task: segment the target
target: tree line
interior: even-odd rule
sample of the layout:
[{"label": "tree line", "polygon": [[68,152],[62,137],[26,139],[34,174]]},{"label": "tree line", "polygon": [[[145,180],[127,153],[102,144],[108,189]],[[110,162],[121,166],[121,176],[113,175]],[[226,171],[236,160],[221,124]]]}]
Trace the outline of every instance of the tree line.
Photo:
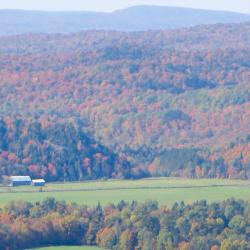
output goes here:
[{"label": "tree line", "polygon": [[57,201],[53,198],[47,198],[41,202],[32,203],[21,201],[12,202],[0,209],[0,249],[7,250],[7,249],[16,250],[47,246],[70,245],[96,245],[103,248],[118,250],[212,250],[249,250],[250,238],[250,202],[232,199],[222,202],[209,204],[205,201],[199,201],[192,204],[176,203],[171,207],[165,206],[160,206],[154,201],[139,203],[135,201],[129,203],[122,201],[116,205],[112,204],[102,207],[99,203],[95,208],[62,201]]}]

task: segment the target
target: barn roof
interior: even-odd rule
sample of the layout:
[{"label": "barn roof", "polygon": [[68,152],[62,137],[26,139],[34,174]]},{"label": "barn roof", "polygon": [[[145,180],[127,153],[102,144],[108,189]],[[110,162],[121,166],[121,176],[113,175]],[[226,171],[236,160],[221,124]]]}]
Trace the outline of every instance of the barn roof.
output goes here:
[{"label": "barn roof", "polygon": [[12,176],[10,177],[11,181],[22,182],[24,182],[31,181],[31,180],[30,176]]},{"label": "barn roof", "polygon": [[34,183],[45,183],[45,180],[43,179],[35,179],[31,181]]}]

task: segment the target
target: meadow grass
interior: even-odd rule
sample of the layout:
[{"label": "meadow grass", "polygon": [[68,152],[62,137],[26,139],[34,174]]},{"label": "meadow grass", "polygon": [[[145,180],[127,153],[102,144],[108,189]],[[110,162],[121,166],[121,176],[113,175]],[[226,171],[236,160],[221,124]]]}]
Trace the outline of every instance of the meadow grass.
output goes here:
[{"label": "meadow grass", "polygon": [[102,205],[106,205],[109,203],[117,203],[122,200],[131,201],[135,200],[141,202],[149,200],[155,200],[162,204],[170,205],[176,202],[184,201],[186,203],[190,203],[198,200],[219,201],[231,198],[250,200],[250,181],[230,180],[207,179],[201,180],[179,179],[160,178],[158,179],[146,179],[133,181],[129,180],[124,180],[98,181],[77,183],[47,184],[47,186],[43,188],[43,192],[39,192],[39,188],[35,187],[20,187],[10,188],[0,187],[0,207],[11,201],[16,200],[23,200],[33,202],[41,201],[47,197],[54,197],[58,200],[64,200],[68,202],[75,202],[79,204],[83,204],[93,206],[97,205],[98,201]]}]

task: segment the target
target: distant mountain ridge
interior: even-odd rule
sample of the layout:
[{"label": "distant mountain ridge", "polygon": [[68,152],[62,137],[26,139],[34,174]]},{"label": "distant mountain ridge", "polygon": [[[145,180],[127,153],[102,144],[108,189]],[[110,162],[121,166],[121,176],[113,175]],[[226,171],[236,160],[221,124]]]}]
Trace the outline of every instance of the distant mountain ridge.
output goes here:
[{"label": "distant mountain ridge", "polygon": [[75,12],[54,12],[36,11],[14,10],[0,10],[0,35],[10,35],[28,33],[66,33],[77,32],[83,30],[93,30],[91,29],[104,30],[135,31],[142,30],[152,30],[171,29],[195,26],[196,25],[222,23],[229,23],[250,22],[250,15],[231,12],[193,9],[186,8],[158,6],[137,6],[119,10],[109,13],[83,11]]}]

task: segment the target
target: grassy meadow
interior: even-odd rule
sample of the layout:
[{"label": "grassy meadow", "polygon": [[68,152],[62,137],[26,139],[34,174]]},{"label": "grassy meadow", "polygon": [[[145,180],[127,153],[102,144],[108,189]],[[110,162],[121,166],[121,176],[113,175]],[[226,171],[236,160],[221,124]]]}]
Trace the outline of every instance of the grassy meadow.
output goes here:
[{"label": "grassy meadow", "polygon": [[23,200],[33,202],[40,201],[47,197],[54,197],[58,200],[64,200],[68,202],[73,202],[94,206],[99,202],[103,205],[107,205],[109,203],[117,203],[122,200],[129,201],[136,200],[142,202],[148,200],[155,200],[159,202],[159,204],[166,204],[170,205],[176,202],[185,201],[183,202],[190,203],[198,200],[219,201],[234,197],[238,199],[250,199],[250,181],[232,180],[206,179],[195,180],[185,179],[163,178],[156,179],[128,180],[91,181],[87,182],[49,184],[40,191],[39,187],[26,186],[20,187],[0,187],[0,206],[3,206],[7,203],[14,200]]}]

